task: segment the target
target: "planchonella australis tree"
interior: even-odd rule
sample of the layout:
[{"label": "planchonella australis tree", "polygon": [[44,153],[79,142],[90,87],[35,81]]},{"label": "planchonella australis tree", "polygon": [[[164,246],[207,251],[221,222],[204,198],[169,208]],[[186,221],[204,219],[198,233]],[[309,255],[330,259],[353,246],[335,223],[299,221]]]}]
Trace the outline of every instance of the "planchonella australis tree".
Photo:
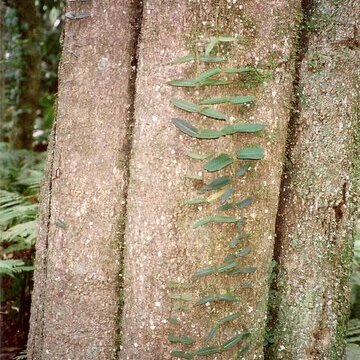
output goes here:
[{"label": "planchonella australis tree", "polygon": [[344,352],[344,337],[347,314],[347,284],[351,259],[352,197],[355,187],[351,165],[355,144],[353,139],[358,127],[356,106],[358,86],[357,69],[359,54],[355,28],[359,5],[354,1],[169,1],[107,1],[100,2],[69,2],[67,6],[56,120],[53,129],[48,157],[47,175],[43,187],[28,354],[28,359],[341,359]]}]

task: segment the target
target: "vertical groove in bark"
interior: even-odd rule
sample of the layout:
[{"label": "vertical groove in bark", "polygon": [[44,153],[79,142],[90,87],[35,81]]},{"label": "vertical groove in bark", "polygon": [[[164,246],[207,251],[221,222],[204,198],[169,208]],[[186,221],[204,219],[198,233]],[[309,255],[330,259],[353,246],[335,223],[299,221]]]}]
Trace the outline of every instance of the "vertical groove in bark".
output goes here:
[{"label": "vertical groove in bark", "polygon": [[0,0],[0,141],[4,141],[3,128],[5,118],[4,120],[5,113],[4,115],[5,99],[5,67],[4,60],[5,62],[4,45],[4,22],[5,6],[4,1]]},{"label": "vertical groove in bark", "polygon": [[133,45],[130,51],[132,73],[131,73],[128,86],[129,102],[129,115],[125,140],[123,145],[122,152],[124,154],[124,170],[125,174],[123,190],[123,197],[121,213],[123,214],[119,219],[118,229],[119,257],[119,267],[118,290],[119,301],[118,305],[117,322],[118,327],[117,332],[118,335],[116,339],[116,353],[119,353],[122,340],[121,331],[121,322],[124,304],[124,298],[123,294],[124,288],[124,257],[126,222],[128,202],[128,192],[130,176],[130,162],[132,150],[133,138],[133,133],[135,122],[135,107],[136,85],[139,58],[139,44],[141,35],[141,31],[143,12],[143,0],[134,1],[131,18],[133,22],[134,34],[134,40]]},{"label": "vertical groove in bark", "polygon": [[277,241],[274,255],[278,262],[278,272],[273,287],[273,310],[272,329],[275,339],[269,359],[342,359],[348,308],[349,277],[352,258],[351,246],[352,218],[349,199],[351,165],[354,144],[352,140],[356,121],[355,117],[357,74],[359,63],[359,42],[355,28],[359,20],[360,3],[352,0],[339,2],[324,0],[314,0],[311,13],[305,24],[308,34],[308,49],[299,65],[299,80],[296,89],[299,106],[290,136],[287,162],[282,183],[282,190],[277,223]]}]

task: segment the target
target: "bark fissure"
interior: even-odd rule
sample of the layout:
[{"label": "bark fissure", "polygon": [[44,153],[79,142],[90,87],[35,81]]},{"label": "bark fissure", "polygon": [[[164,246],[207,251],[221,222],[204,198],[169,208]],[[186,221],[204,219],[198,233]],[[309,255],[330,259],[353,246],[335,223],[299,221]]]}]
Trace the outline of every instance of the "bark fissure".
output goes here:
[{"label": "bark fissure", "polygon": [[[277,265],[281,257],[281,252],[283,241],[283,232],[285,224],[285,214],[286,208],[285,201],[291,180],[291,172],[292,162],[291,158],[293,148],[297,138],[298,132],[301,126],[299,123],[301,112],[301,75],[300,73],[301,65],[308,51],[309,37],[309,32],[307,28],[307,23],[311,15],[314,5],[312,0],[302,0],[301,5],[301,9],[302,17],[299,26],[297,42],[295,45],[295,53],[293,87],[293,96],[290,113],[288,127],[288,133],[286,143],[284,162],[279,195],[278,206],[275,225],[275,234],[273,259]],[[274,276],[270,285],[269,308],[268,330],[271,336],[276,325],[277,319],[276,297],[277,285],[277,277]],[[271,351],[265,351],[265,358],[271,359]],[[276,275],[277,270],[276,265],[274,269]]]},{"label": "bark fissure", "polygon": [[118,334],[116,346],[116,354],[119,353],[122,340],[121,333],[121,322],[123,310],[123,305],[124,301],[123,297],[124,281],[123,273],[124,269],[124,253],[126,224],[128,201],[128,194],[130,175],[130,163],[133,141],[133,130],[135,122],[135,107],[136,87],[139,53],[139,47],[143,14],[143,2],[141,0],[135,2],[132,9],[133,13],[131,17],[134,22],[133,26],[134,30],[133,39],[134,40],[130,55],[132,60],[131,65],[132,72],[130,76],[128,87],[129,101],[128,118],[125,141],[121,150],[124,159],[124,186],[122,190],[122,196],[123,200],[122,205],[121,214],[123,214],[119,220],[118,231],[119,254],[120,258],[119,265],[118,288],[119,300],[117,318],[118,330]]}]

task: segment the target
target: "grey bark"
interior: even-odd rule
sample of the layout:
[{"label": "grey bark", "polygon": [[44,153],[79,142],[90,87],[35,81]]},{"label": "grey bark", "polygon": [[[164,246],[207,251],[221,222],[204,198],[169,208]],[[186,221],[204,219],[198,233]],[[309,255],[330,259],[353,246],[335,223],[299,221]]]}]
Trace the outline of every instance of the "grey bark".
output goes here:
[{"label": "grey bark", "polygon": [[343,355],[349,302],[349,277],[352,263],[353,191],[351,172],[354,155],[354,133],[359,130],[358,108],[360,54],[357,28],[360,18],[360,2],[351,0],[338,2],[320,0],[314,1],[312,11],[306,24],[308,35],[308,48],[300,67],[300,80],[297,91],[300,98],[299,114],[292,123],[292,135],[280,203],[276,249],[279,266],[274,302],[275,344],[272,359],[342,359]]},{"label": "grey bark", "polygon": [[120,243],[118,237],[124,212],[127,152],[128,142],[127,136],[130,118],[129,110],[131,101],[130,80],[132,76],[131,65],[135,35],[133,3],[108,0],[100,2],[82,3],[69,3],[67,11],[88,12],[90,17],[77,20],[66,19],[62,59],[59,72],[60,79],[57,114],[51,138],[46,176],[42,190],[38,237],[36,251],[35,285],[32,304],[31,327],[28,344],[28,359],[110,359],[115,354],[118,332],[117,311],[119,300]]},{"label": "grey bark", "polygon": [[3,128],[5,117],[4,109],[5,99],[5,68],[4,63],[5,59],[4,48],[4,19],[5,7],[4,2],[0,0],[0,141],[3,141],[4,139],[2,128]]}]

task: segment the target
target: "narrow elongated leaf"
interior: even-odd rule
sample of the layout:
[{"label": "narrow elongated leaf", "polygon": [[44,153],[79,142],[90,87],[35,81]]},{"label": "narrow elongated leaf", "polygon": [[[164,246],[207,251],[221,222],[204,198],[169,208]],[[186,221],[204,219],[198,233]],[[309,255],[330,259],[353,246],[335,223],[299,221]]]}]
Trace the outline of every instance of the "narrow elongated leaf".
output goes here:
[{"label": "narrow elongated leaf", "polygon": [[236,105],[237,104],[247,104],[253,102],[256,98],[253,96],[226,96],[222,97],[217,97],[204,99],[199,103],[202,105],[209,105],[222,104],[227,103]]},{"label": "narrow elongated leaf", "polygon": [[251,247],[246,247],[244,248],[236,254],[240,257],[241,257],[245,256],[251,252]]},{"label": "narrow elongated leaf", "polygon": [[203,179],[202,175],[195,174],[193,175],[187,175],[186,178],[193,180],[201,180]]},{"label": "narrow elongated leaf", "polygon": [[193,103],[182,100],[183,99],[172,98],[171,101],[172,104],[177,107],[188,112],[189,112],[195,113],[200,111],[200,110],[199,106]]},{"label": "narrow elongated leaf", "polygon": [[176,325],[180,324],[179,320],[177,318],[173,317],[169,318],[168,317],[168,322],[171,324]]},{"label": "narrow elongated leaf", "polygon": [[196,277],[201,277],[210,275],[216,272],[216,270],[212,267],[206,267],[208,268],[204,268],[197,271],[193,276]]},{"label": "narrow elongated leaf", "polygon": [[263,158],[264,156],[264,149],[260,147],[256,147],[254,148],[247,148],[241,149],[237,152],[237,156],[240,160],[241,159],[258,160]]},{"label": "narrow elongated leaf", "polygon": [[206,200],[208,199],[202,198],[196,198],[188,200],[185,203],[185,204],[190,205],[205,203],[209,202]]},{"label": "narrow elongated leaf", "polygon": [[218,211],[224,211],[232,209],[234,209],[234,205],[231,203],[228,203],[224,204],[218,207],[217,208]]},{"label": "narrow elongated leaf", "polygon": [[239,220],[237,217],[231,216],[223,216],[217,215],[219,216],[207,216],[202,218],[196,222],[194,223],[193,228],[196,228],[204,225],[211,222],[220,223],[235,223]]},{"label": "narrow elongated leaf", "polygon": [[234,205],[234,207],[241,209],[243,209],[248,206],[251,205],[254,199],[253,197],[249,197],[239,202],[236,202]]},{"label": "narrow elongated leaf", "polygon": [[217,200],[223,195],[226,190],[227,189],[221,189],[217,191],[209,196],[207,199],[208,202],[212,202]]},{"label": "narrow elongated leaf", "polygon": [[229,68],[223,69],[223,72],[232,74],[251,73],[258,72],[255,68],[251,67],[243,67],[241,68]]},{"label": "narrow elongated leaf", "polygon": [[234,159],[225,153],[223,153],[211,160],[204,165],[204,169],[210,172],[212,172],[220,170],[226,167],[231,164],[234,160]]},{"label": "narrow elongated leaf", "polygon": [[210,108],[201,108],[198,112],[202,115],[219,120],[226,120],[227,118],[225,114],[217,110]]},{"label": "narrow elongated leaf", "polygon": [[209,153],[211,154],[198,154],[190,152],[187,152],[186,155],[191,158],[197,160],[204,160],[209,158],[213,156],[213,154]]},{"label": "narrow elongated leaf", "polygon": [[231,183],[231,177],[229,176],[223,176],[216,179],[210,183],[202,187],[200,190],[202,192],[210,191],[219,189],[224,187]]},{"label": "narrow elongated leaf", "polygon": [[227,36],[218,36],[217,38],[219,42],[232,42],[236,40],[236,38]]},{"label": "narrow elongated leaf", "polygon": [[250,166],[249,164],[245,165],[242,165],[239,169],[239,170],[236,174],[237,177],[241,177],[245,175],[248,170],[249,170]]},{"label": "narrow elongated leaf", "polygon": [[188,294],[174,294],[173,293],[169,294],[169,296],[170,298],[175,300],[190,301],[192,300],[192,295]]},{"label": "narrow elongated leaf", "polygon": [[231,294],[221,294],[217,296],[217,300],[220,301],[236,302],[240,301],[238,300],[240,299],[235,296]]},{"label": "narrow elongated leaf", "polygon": [[203,305],[207,303],[209,303],[217,301],[238,302],[239,300],[237,297],[231,294],[219,294],[217,295],[208,295],[201,298],[196,302],[194,306]]},{"label": "narrow elongated leaf", "polygon": [[193,359],[193,357],[194,357],[192,353],[179,350],[174,350],[170,352],[171,356],[178,358],[187,359]]},{"label": "narrow elongated leaf", "polygon": [[190,53],[186,55],[181,57],[176,58],[176,59],[169,63],[170,64],[174,65],[183,63],[195,60],[196,58],[195,54],[191,53]]},{"label": "narrow elongated leaf", "polygon": [[202,139],[216,139],[224,135],[220,131],[208,129],[200,129],[198,133],[197,138]]},{"label": "narrow elongated leaf", "polygon": [[228,85],[233,83],[233,82],[226,80],[218,79],[220,80],[212,79],[207,79],[198,84],[200,85],[198,86],[211,86]]},{"label": "narrow elongated leaf", "polygon": [[200,61],[204,62],[213,63],[224,62],[228,59],[222,57],[214,56],[201,55],[199,58]]},{"label": "narrow elongated leaf", "polygon": [[222,350],[221,349],[219,346],[208,346],[210,347],[205,347],[200,349],[195,352],[196,356],[205,356],[218,353]]},{"label": "narrow elongated leaf", "polygon": [[214,338],[219,328],[219,326],[218,325],[214,325],[210,330],[206,338],[205,339],[206,342],[208,342]]},{"label": "narrow elongated leaf", "polygon": [[190,345],[194,343],[194,340],[192,338],[185,336],[177,336],[169,335],[168,338],[169,341],[173,343],[180,343],[186,345]]},{"label": "narrow elongated leaf", "polygon": [[238,334],[228,340],[223,344],[222,344],[221,348],[226,351],[229,350],[238,344],[243,340],[243,334]]},{"label": "narrow elongated leaf", "polygon": [[195,80],[191,79],[175,79],[177,80],[172,80],[167,82],[168,85],[176,87],[193,87],[197,86],[197,84]]},{"label": "narrow elongated leaf", "polygon": [[217,75],[221,73],[221,70],[217,68],[213,68],[205,71],[198,75],[195,80],[197,84],[198,83],[202,83],[209,78],[213,76]]},{"label": "narrow elongated leaf", "polygon": [[231,135],[237,133],[253,133],[261,131],[265,128],[263,124],[255,123],[244,123],[242,124],[237,124],[231,125],[224,127],[221,131],[224,136],[227,135]]},{"label": "narrow elongated leaf", "polygon": [[238,261],[233,261],[231,262],[225,263],[221,265],[217,268],[217,272],[219,273],[226,272],[233,269],[238,265]]},{"label": "narrow elongated leaf", "polygon": [[220,200],[223,204],[224,203],[235,193],[235,189],[231,188],[228,188],[222,196]]},{"label": "narrow elongated leaf", "polygon": [[231,314],[221,319],[216,323],[219,325],[221,325],[227,322],[229,322],[237,319],[241,316],[240,315],[239,313],[235,313]]},{"label": "narrow elongated leaf", "polygon": [[208,303],[216,301],[217,298],[216,295],[209,295],[205,296],[201,298],[196,302],[194,306],[202,305]]},{"label": "narrow elongated leaf", "polygon": [[210,40],[210,42],[206,45],[205,50],[205,52],[204,52],[206,56],[209,56],[214,47],[217,45],[218,41],[215,37],[211,37]]},{"label": "narrow elongated leaf", "polygon": [[172,121],[173,123],[179,130],[188,135],[196,138],[198,134],[198,129],[192,125],[188,122],[182,119],[177,118],[173,118]]}]

